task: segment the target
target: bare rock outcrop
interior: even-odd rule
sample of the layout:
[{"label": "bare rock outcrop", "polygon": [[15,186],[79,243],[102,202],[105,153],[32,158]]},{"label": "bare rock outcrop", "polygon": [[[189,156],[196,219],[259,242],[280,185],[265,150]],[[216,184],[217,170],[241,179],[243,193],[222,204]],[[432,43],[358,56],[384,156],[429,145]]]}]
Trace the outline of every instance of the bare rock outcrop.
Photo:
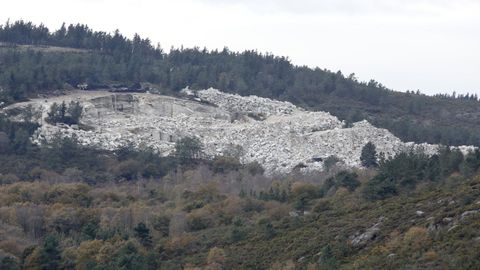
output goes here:
[{"label": "bare rock outcrop", "polygon": [[256,161],[263,165],[267,174],[291,172],[297,165],[302,164],[302,170],[322,170],[324,158],[335,155],[348,166],[360,166],[360,156],[362,147],[371,140],[376,146],[378,152],[383,152],[387,158],[401,151],[420,150],[433,155],[439,146],[426,144],[405,143],[386,130],[374,127],[366,121],[354,123],[352,127],[346,127],[343,122],[326,112],[314,112],[304,110],[290,103],[253,96],[245,97],[233,94],[229,94],[213,89],[194,92],[187,90],[183,91],[187,98],[178,98],[147,93],[116,93],[97,91],[79,91],[63,96],[15,104],[4,110],[24,107],[30,104],[42,111],[44,119],[52,102],[79,101],[84,109],[81,123],[93,127],[90,131],[64,125],[51,125],[40,119],[41,126],[32,139],[36,143],[51,139],[54,135],[59,133],[63,136],[71,136],[75,134],[82,144],[95,146],[111,150],[130,143],[138,147],[149,147],[163,155],[169,155],[174,148],[175,141],[185,136],[196,136],[204,143],[206,156],[222,155],[235,149],[243,163]]}]

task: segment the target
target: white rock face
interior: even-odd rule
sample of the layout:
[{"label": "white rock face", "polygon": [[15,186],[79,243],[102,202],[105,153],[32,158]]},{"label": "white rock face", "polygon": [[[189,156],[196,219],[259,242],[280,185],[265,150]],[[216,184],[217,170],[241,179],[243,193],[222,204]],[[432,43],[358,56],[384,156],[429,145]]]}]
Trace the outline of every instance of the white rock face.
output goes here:
[{"label": "white rock face", "polygon": [[411,149],[422,149],[429,154],[435,153],[439,146],[426,144],[404,143],[385,129],[379,129],[364,121],[355,123],[349,128],[344,128],[344,123],[328,113],[306,111],[290,103],[252,96],[245,97],[224,93],[214,89],[195,92],[195,98],[189,89],[183,93],[191,95],[192,99],[177,98],[146,93],[115,93],[96,91],[79,91],[69,95],[15,104],[4,110],[31,105],[42,110],[44,118],[52,102],[72,101],[80,101],[84,108],[83,116],[81,122],[94,128],[91,132],[63,125],[54,127],[41,120],[42,124],[32,141],[39,143],[44,139],[48,141],[57,133],[67,136],[76,134],[81,143],[112,150],[131,142],[138,147],[151,147],[163,155],[169,155],[174,148],[175,141],[185,136],[196,136],[204,143],[206,155],[213,156],[236,152],[244,163],[257,161],[264,166],[267,174],[288,173],[299,164],[303,164],[303,170],[323,170],[323,160],[329,156],[334,155],[341,159],[348,166],[360,166],[360,156],[362,147],[370,141],[376,145],[377,151],[385,153],[386,157]]}]

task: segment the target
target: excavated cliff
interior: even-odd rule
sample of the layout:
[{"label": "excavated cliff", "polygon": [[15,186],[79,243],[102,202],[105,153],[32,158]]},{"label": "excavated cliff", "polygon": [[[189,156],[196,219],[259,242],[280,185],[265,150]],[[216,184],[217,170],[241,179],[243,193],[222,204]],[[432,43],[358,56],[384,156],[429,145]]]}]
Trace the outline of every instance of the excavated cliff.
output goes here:
[{"label": "excavated cliff", "polygon": [[[51,139],[57,134],[64,136],[71,136],[75,134],[82,144],[112,150],[130,143],[137,147],[150,147],[162,155],[167,155],[171,153],[177,140],[185,136],[196,136],[204,143],[206,156],[213,156],[234,153],[243,163],[256,161],[263,165],[268,174],[285,173],[299,167],[303,170],[322,170],[324,161],[328,156],[336,156],[347,166],[360,166],[360,156],[362,147],[370,141],[375,144],[378,152],[383,152],[387,157],[402,151],[413,150],[422,150],[429,154],[435,153],[439,149],[437,145],[407,143],[403,142],[385,129],[376,128],[366,121],[358,122],[347,128],[344,123],[328,113],[306,111],[290,103],[252,96],[245,97],[229,94],[213,89],[193,92],[187,89],[183,91],[184,99],[147,93],[116,93],[97,91],[79,91],[68,95],[45,99],[38,99],[23,103],[14,104],[4,110],[17,109],[31,105],[43,114],[39,120],[41,126],[32,139],[36,143]],[[79,101],[83,107],[82,124],[92,127],[91,131],[81,129],[76,126],[58,125],[51,125],[43,121],[52,103]]]}]

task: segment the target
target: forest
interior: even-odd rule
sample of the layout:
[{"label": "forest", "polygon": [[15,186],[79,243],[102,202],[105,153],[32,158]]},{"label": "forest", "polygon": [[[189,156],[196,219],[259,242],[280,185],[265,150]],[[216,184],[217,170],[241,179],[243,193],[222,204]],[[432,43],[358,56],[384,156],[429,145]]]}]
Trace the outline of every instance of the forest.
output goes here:
[{"label": "forest", "polygon": [[480,112],[477,94],[427,96],[417,90],[404,93],[394,91],[375,81],[361,82],[352,74],[348,75],[323,69],[293,65],[287,57],[280,57],[255,51],[233,52],[226,48],[222,50],[211,50],[196,48],[173,48],[167,53],[159,45],[153,46],[150,40],[136,35],[130,40],[118,31],[111,33],[94,31],[85,25],[63,25],[55,32],[42,25],[35,25],[30,22],[17,21],[4,23],[0,28],[0,100],[6,104],[42,94],[50,94],[73,89],[80,84],[87,84],[91,89],[108,87],[112,85],[132,85],[144,82],[152,83],[163,93],[173,94],[188,86],[193,89],[214,88],[243,95],[255,95],[288,101],[308,109],[327,111],[349,123],[366,119],[375,125],[389,130],[404,141],[439,143],[451,145],[480,145]]}]

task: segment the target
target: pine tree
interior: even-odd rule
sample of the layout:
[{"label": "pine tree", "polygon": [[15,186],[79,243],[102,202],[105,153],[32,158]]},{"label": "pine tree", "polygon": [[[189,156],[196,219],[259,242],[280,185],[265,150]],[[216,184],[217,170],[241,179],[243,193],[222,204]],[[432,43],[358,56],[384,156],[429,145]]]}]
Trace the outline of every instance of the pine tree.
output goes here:
[{"label": "pine tree", "polygon": [[362,166],[369,168],[372,167],[376,167],[378,166],[377,159],[377,154],[375,145],[371,142],[368,142],[362,149],[361,156],[360,158]]},{"label": "pine tree", "polygon": [[7,256],[0,260],[0,269],[5,270],[19,270],[20,268],[17,262],[13,257]]},{"label": "pine tree", "polygon": [[40,252],[40,260],[41,264],[40,268],[44,270],[54,270],[59,269],[59,264],[61,257],[61,252],[59,247],[59,243],[56,237],[52,236],[47,236],[44,241],[42,248]]},{"label": "pine tree", "polygon": [[322,249],[321,254],[319,261],[319,265],[321,269],[337,269],[337,262],[335,257],[330,246],[331,245],[327,245]]},{"label": "pine tree", "polygon": [[137,237],[142,245],[146,247],[151,247],[152,245],[152,238],[150,234],[150,231],[146,225],[142,222],[141,221],[134,229],[135,233],[135,237]]},{"label": "pine tree", "polygon": [[67,110],[67,111],[71,118],[71,123],[74,124],[78,124],[81,117],[82,116],[83,108],[77,100],[77,102],[71,101]]}]

